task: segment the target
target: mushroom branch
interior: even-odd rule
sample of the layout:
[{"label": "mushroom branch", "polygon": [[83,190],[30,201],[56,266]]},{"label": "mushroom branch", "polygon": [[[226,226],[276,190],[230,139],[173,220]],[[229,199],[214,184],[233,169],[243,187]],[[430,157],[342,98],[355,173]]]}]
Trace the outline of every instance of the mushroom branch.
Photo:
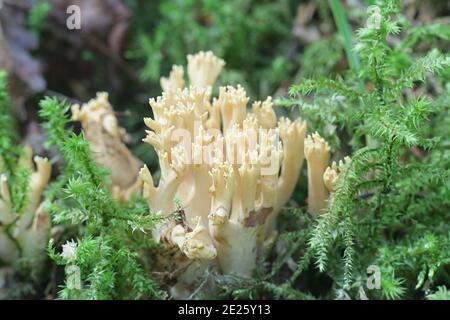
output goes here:
[{"label": "mushroom branch", "polygon": [[124,143],[127,137],[125,130],[119,126],[118,121],[114,113],[113,108],[109,102],[107,92],[101,92],[97,94],[96,98],[81,106],[76,104],[71,107],[72,115],[72,120],[81,122],[85,137],[89,144],[95,162],[100,166],[107,168],[111,170],[111,190],[114,197],[119,201],[124,201],[130,198],[132,194],[141,190],[141,183],[138,177],[141,162],[133,156]]},{"label": "mushroom branch", "polygon": [[[159,158],[161,177],[156,186],[146,166],[141,170],[140,175],[143,185],[143,195],[148,201],[152,213],[164,217],[154,232],[154,237],[158,242],[178,247],[188,259],[208,260],[222,272],[252,275],[265,236],[275,228],[276,219],[281,208],[290,198],[295,188],[304,159],[304,141],[306,133],[306,123],[300,119],[292,120],[285,118],[277,120],[271,97],[252,103],[252,112],[247,112],[249,99],[243,86],[220,86],[218,97],[212,98],[212,86],[225,65],[224,61],[214,56],[210,51],[188,56],[187,68],[188,85],[185,85],[184,72],[182,66],[174,66],[169,76],[161,78],[162,96],[148,100],[154,116],[143,119],[149,130],[144,141],[153,146]],[[173,199],[180,199],[183,216],[174,219],[174,213],[179,211]]]},{"label": "mushroom branch", "polygon": [[329,166],[326,169],[323,176],[324,183],[330,193],[334,192],[336,188],[336,185],[338,181],[340,173],[341,172],[344,165],[348,165],[350,163],[351,159],[351,158],[347,156],[343,158],[345,159],[344,160],[340,160],[339,163],[334,162]]},{"label": "mushroom branch", "polygon": [[20,259],[27,259],[31,264],[35,270],[38,270],[42,261],[45,256],[45,249],[50,235],[51,219],[50,215],[41,199],[44,189],[48,183],[51,175],[51,166],[46,158],[34,157],[35,170],[33,167],[32,157],[30,148],[24,148],[23,155],[19,160],[20,166],[30,172],[24,204],[17,210],[10,193],[11,187],[6,174],[0,174],[0,263],[7,265],[12,265]]},{"label": "mushroom branch", "polygon": [[304,145],[304,150],[308,167],[308,212],[313,215],[317,215],[326,207],[326,203],[329,195],[328,190],[325,185],[323,178],[325,172],[328,165],[329,159],[330,148],[327,142],[316,132],[306,137]]}]

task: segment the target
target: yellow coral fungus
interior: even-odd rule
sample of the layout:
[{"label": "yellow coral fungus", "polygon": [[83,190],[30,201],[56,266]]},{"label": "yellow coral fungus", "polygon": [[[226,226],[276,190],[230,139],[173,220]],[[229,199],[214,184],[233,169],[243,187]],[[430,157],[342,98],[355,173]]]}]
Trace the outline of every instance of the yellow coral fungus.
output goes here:
[{"label": "yellow coral fungus", "polygon": [[219,96],[211,101],[212,86],[225,63],[210,52],[202,52],[188,56],[188,66],[189,86],[182,88],[184,71],[178,66],[174,67],[169,77],[160,79],[164,91],[160,97],[149,99],[154,117],[144,119],[146,125],[150,128],[144,141],[152,145],[158,154],[161,171],[161,178],[158,186],[154,185],[150,172],[146,167],[140,172],[144,185],[144,196],[148,201],[153,213],[169,217],[176,210],[173,199],[180,199],[186,218],[182,223],[170,219],[159,224],[154,234],[156,241],[171,243],[176,246],[189,258],[215,259],[222,272],[250,275],[254,268],[261,244],[260,234],[274,227],[277,215],[281,208],[289,199],[295,187],[304,158],[303,143],[306,132],[306,123],[299,119],[293,121],[283,118],[277,121],[270,96],[264,102],[253,102],[253,113],[248,113],[247,108],[249,100],[243,87],[228,86],[219,88]]}]

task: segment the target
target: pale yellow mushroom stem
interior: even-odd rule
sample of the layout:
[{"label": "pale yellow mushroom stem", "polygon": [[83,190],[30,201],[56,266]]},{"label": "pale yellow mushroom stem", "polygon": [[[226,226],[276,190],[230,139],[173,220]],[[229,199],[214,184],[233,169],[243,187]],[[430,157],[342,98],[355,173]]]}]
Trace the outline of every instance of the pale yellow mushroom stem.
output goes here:
[{"label": "pale yellow mushroom stem", "polygon": [[316,132],[305,139],[304,150],[305,148],[305,154],[308,166],[308,212],[316,217],[326,206],[326,202],[328,198],[328,191],[324,183],[323,176],[328,165],[330,148],[327,142]]}]

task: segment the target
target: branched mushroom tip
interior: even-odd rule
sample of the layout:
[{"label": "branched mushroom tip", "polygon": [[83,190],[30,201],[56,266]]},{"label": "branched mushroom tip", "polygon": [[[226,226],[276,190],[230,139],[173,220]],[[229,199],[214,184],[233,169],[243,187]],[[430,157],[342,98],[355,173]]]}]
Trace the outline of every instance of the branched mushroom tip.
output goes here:
[{"label": "branched mushroom tip", "polygon": [[[0,260],[5,263],[12,264],[21,258],[29,258],[33,262],[35,266],[39,267],[45,254],[45,250],[48,240],[51,223],[51,219],[44,203],[41,198],[44,190],[50,179],[51,173],[51,166],[47,159],[38,156],[34,157],[35,169],[33,169],[32,162],[19,160],[23,165],[28,166],[32,173],[30,177],[26,204],[22,208],[21,212],[14,212],[12,200],[10,195],[7,176],[4,174],[0,174]],[[30,157],[30,150],[25,150],[25,153]]]},{"label": "branched mushroom tip", "polygon": [[191,85],[199,87],[203,87],[212,86],[216,80],[226,63],[221,59],[217,57],[210,51],[205,52],[201,51],[194,55],[187,55],[188,63],[188,72],[189,80]]},{"label": "branched mushroom tip", "polygon": [[323,178],[324,183],[329,191],[331,193],[335,191],[336,184],[339,178],[339,174],[342,169],[344,165],[349,164],[351,160],[348,156],[343,159],[345,160],[340,160],[338,165],[334,160],[331,165],[327,167],[324,173]]},{"label": "branched mushroom tip", "polygon": [[308,210],[311,214],[316,215],[320,213],[326,206],[326,202],[328,197],[328,191],[323,180],[323,176],[328,165],[330,148],[327,142],[316,132],[306,137],[304,145],[304,151],[308,166]]},{"label": "branched mushroom tip", "polygon": [[230,215],[231,205],[233,195],[235,187],[235,174],[232,166],[227,163],[215,163],[209,172],[212,178],[212,184],[209,190],[212,196],[212,204],[211,211],[208,216],[209,220],[212,225],[223,225]]},{"label": "branched mushroom tip", "polygon": [[174,65],[170,74],[168,78],[162,77],[160,80],[160,84],[163,90],[165,91],[169,91],[178,89],[182,89],[184,86],[184,72],[183,67]]}]

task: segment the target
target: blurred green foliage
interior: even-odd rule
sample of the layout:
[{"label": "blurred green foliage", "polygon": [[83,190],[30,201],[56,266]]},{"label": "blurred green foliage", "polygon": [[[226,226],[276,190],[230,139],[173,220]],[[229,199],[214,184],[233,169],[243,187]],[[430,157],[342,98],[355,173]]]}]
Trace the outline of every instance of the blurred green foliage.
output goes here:
[{"label": "blurred green foliage", "polygon": [[43,26],[45,20],[48,14],[51,9],[51,6],[49,2],[45,1],[41,1],[36,3],[36,4],[32,6],[28,15],[28,26],[29,30],[33,32],[35,35],[39,35],[40,32]]},{"label": "blurred green foliage", "polygon": [[267,0],[232,0],[228,1],[206,0],[194,0],[142,1],[128,0],[124,1],[136,15],[133,20],[131,47],[127,54],[128,58],[138,60],[142,65],[141,78],[158,84],[160,76],[168,74],[172,64],[185,65],[186,55],[202,50],[210,50],[227,62],[226,70],[219,80],[223,83],[244,85],[252,99],[260,99],[275,92],[277,88],[293,70],[293,64],[287,59],[291,37],[291,30],[299,0],[288,0],[273,1]]}]

